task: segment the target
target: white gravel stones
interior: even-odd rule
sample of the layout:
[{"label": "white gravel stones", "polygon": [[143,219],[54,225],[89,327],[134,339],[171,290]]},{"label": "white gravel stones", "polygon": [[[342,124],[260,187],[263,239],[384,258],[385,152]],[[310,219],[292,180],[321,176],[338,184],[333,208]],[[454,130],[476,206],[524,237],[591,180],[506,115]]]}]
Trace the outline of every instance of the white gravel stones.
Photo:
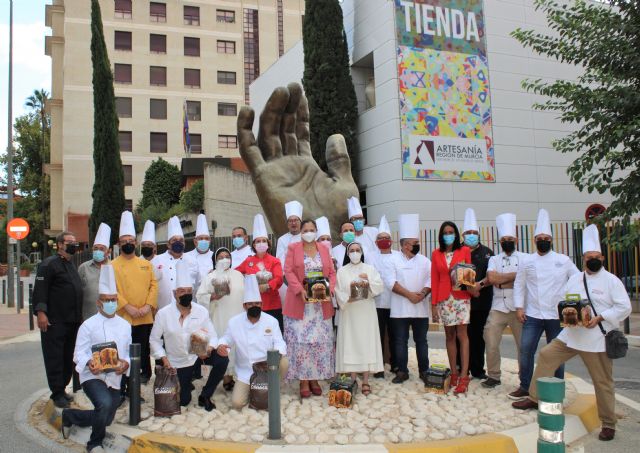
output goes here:
[{"label": "white gravel stones", "polygon": [[429,434],[429,437],[434,440],[441,440],[445,439],[445,435],[443,433],[439,432],[433,432]]}]

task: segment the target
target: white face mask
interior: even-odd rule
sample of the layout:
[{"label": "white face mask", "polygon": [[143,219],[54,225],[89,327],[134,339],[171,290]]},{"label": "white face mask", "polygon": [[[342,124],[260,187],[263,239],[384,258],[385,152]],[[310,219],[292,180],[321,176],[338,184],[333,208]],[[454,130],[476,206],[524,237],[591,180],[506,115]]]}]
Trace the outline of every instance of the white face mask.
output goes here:
[{"label": "white face mask", "polygon": [[316,238],[316,232],[305,232],[307,233],[303,233],[302,236],[303,241],[307,242],[308,243],[313,242]]},{"label": "white face mask", "polygon": [[269,247],[268,243],[258,243],[256,244],[255,245],[255,250],[259,253],[266,253]]},{"label": "white face mask", "polygon": [[350,252],[349,255],[350,260],[353,264],[357,264],[360,263],[362,255],[362,253],[358,252]]},{"label": "white face mask", "polygon": [[225,270],[229,269],[229,268],[231,264],[231,260],[227,258],[221,258],[221,259],[217,261],[216,268],[224,271]]}]

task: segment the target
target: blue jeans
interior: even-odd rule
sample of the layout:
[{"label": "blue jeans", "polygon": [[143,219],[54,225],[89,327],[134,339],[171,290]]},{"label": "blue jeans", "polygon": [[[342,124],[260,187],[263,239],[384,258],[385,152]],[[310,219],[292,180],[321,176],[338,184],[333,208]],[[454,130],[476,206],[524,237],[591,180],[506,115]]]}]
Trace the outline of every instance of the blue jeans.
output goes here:
[{"label": "blue jeans", "polygon": [[[535,354],[543,331],[548,345],[561,331],[560,322],[558,319],[539,319],[528,316],[523,326],[519,359],[519,366],[520,388],[528,392],[534,370],[535,360]],[[564,364],[555,371],[555,377],[563,379],[564,375]]]},{"label": "blue jeans", "polygon": [[413,332],[413,338],[416,345],[416,352],[419,370],[420,373],[426,372],[429,367],[427,333],[429,326],[429,318],[391,318],[390,321],[393,333],[394,351],[394,359],[399,372],[403,372],[408,373],[408,350],[409,326]]},{"label": "blue jeans", "polygon": [[106,434],[106,427],[111,424],[113,420],[120,401],[120,393],[119,389],[108,388],[104,381],[97,379],[91,379],[82,384],[83,390],[94,406],[94,410],[64,409],[62,412],[62,422],[64,426],[69,426],[74,425],[82,427],[92,426],[92,431],[87,446],[87,450],[89,451],[96,447],[101,446]]}]

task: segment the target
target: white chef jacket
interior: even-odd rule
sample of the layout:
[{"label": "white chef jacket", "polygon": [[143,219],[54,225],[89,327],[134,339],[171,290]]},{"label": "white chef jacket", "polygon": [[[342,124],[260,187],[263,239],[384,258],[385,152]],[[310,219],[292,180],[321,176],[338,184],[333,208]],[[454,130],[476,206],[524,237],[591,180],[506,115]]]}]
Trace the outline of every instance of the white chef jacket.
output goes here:
[{"label": "white chef jacket", "polygon": [[162,278],[163,274],[161,270],[157,267],[162,260],[159,259],[159,255],[155,255],[149,262],[153,265],[154,275],[158,283]]},{"label": "white chef jacket", "polygon": [[[376,266],[375,265],[376,257],[379,253],[377,251],[377,247],[374,243],[375,250],[367,248],[367,237],[365,233],[361,236],[356,238],[353,242],[358,242],[361,246],[363,250],[364,256],[364,263]],[[331,253],[335,259],[337,263],[337,270],[342,267],[346,251],[346,247],[341,241],[339,244],[332,248]],[[362,240],[364,242],[359,242]]]},{"label": "white chef jacket", "polygon": [[[517,273],[521,262],[526,259],[525,254],[515,250],[510,256],[503,252],[490,258],[488,265],[487,272],[493,271],[499,274]],[[493,299],[491,309],[505,313],[515,311],[513,291],[514,293],[514,288],[499,288],[497,285],[493,285]]]},{"label": "white chef jacket", "polygon": [[250,378],[253,373],[252,367],[253,363],[267,360],[267,350],[277,349],[282,355],[286,355],[287,349],[280,330],[278,322],[275,318],[266,313],[262,312],[258,321],[254,324],[250,322],[245,311],[236,315],[230,319],[227,330],[219,343],[233,347],[235,351],[235,368],[238,380],[246,384],[250,384]]},{"label": "white chef jacket", "polygon": [[[630,299],[624,286],[619,278],[602,268],[597,274],[586,274],[590,297],[597,313],[603,317],[602,325],[606,332],[618,328],[620,323],[631,314]],[[594,352],[605,352],[605,336],[597,325],[590,329],[583,327],[565,327],[556,338],[563,342],[570,348],[581,351]],[[565,294],[580,294],[582,299],[587,299],[583,281],[583,273],[578,273],[570,278],[565,288]]]},{"label": "white chef jacket", "polygon": [[[416,292],[422,291],[424,287],[431,288],[431,261],[423,255],[419,254],[408,260],[402,252],[392,256],[392,263],[388,269],[388,273],[383,279],[385,286],[392,288],[396,282],[409,291]],[[398,294],[392,292],[391,297],[391,307],[390,318],[429,318],[430,314],[430,306],[429,297],[424,298],[420,303],[414,304],[404,297]]]},{"label": "white chef jacket", "polygon": [[[131,325],[125,320],[117,315],[111,318],[104,316],[99,312],[83,322],[79,329],[77,334],[74,352],[74,361],[76,364],[75,370],[79,373],[80,384],[93,379],[103,380],[109,388],[120,389],[120,385],[122,377],[114,372],[102,373],[95,375],[91,372],[87,364],[92,358],[92,352],[91,347],[97,344],[115,341],[117,347],[119,359],[125,361],[130,365],[129,347],[131,343]],[[129,376],[129,368],[125,374]]]},{"label": "white chef jacket", "polygon": [[254,254],[250,246],[246,245],[240,249],[236,249],[231,252],[231,269],[235,269],[245,261],[249,256],[253,256]]},{"label": "white chef jacket", "polygon": [[365,226],[363,230],[362,235],[358,236],[356,232],[355,242],[360,243],[363,249],[366,264],[374,265],[375,260],[375,256],[379,253],[377,246],[375,243],[378,232],[378,229],[374,227]]},{"label": "white chef jacket", "polygon": [[183,254],[181,258],[176,259],[166,251],[154,258],[154,264],[162,274],[162,278],[158,280],[158,301],[157,299],[158,310],[176,301],[172,292],[175,288],[176,280],[176,264],[178,260],[183,260],[189,263],[192,268],[192,277],[195,283],[198,278],[198,270],[193,264],[193,262],[185,258],[185,254]]},{"label": "white chef jacket", "polygon": [[205,253],[199,253],[196,248],[191,251],[184,253],[184,257],[191,262],[191,265],[197,269],[198,273],[198,277],[196,280],[194,287],[194,294],[197,293],[200,283],[204,280],[206,276],[213,268],[213,264],[212,259],[213,255],[213,251],[209,250]]},{"label": "white chef jacket", "polygon": [[[392,249],[390,254],[386,254],[378,253],[375,257],[374,266],[381,276],[384,283],[384,288],[382,293],[375,297],[376,308],[387,309],[391,308],[392,289],[394,282],[388,282],[388,275],[392,273],[394,255],[395,256],[401,253]],[[392,284],[388,287],[388,283]]]},{"label": "white chef jacket", "polygon": [[[172,367],[181,368],[192,366],[195,362],[198,356],[188,353],[191,334],[197,331],[201,331],[209,336],[209,345],[215,349],[218,345],[218,336],[210,319],[208,309],[196,303],[191,303],[191,311],[180,324],[180,312],[175,301],[157,312],[149,340],[152,356],[157,360],[166,355]],[[164,336],[164,347],[162,338]]]},{"label": "white chef jacket", "polygon": [[278,239],[277,243],[276,256],[281,262],[283,269],[285,264],[289,244],[299,242],[301,241],[301,234],[295,235],[291,235],[290,233],[286,233]]},{"label": "white chef jacket", "polygon": [[333,257],[336,261],[336,265],[337,269],[336,270],[341,268],[343,264],[344,257],[346,252],[346,247],[341,241],[339,244],[332,248],[331,252]]},{"label": "white chef jacket", "polygon": [[516,308],[525,308],[525,315],[538,319],[558,319],[557,305],[565,296],[564,290],[567,282],[571,276],[580,272],[567,255],[559,254],[553,250],[542,256],[536,252],[531,254],[522,254],[525,259],[521,261],[514,285],[514,304]]}]

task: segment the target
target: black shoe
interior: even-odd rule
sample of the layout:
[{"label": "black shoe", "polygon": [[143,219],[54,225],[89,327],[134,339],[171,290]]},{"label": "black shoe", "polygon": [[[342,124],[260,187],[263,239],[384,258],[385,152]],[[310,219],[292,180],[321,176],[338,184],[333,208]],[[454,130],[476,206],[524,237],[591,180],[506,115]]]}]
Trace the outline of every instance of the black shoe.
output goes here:
[{"label": "black shoe", "polygon": [[517,401],[523,400],[529,396],[529,392],[524,390],[519,387],[519,388],[512,392],[507,395],[510,399]]},{"label": "black shoe", "polygon": [[63,395],[66,400],[67,398],[67,401],[72,402],[74,401],[74,396],[65,392]]},{"label": "black shoe", "polygon": [[392,379],[392,383],[397,384],[401,384],[409,379],[409,374],[405,372],[399,371],[398,371],[396,375],[397,376]]},{"label": "black shoe", "polygon": [[483,373],[476,375],[471,374],[473,379],[484,380],[488,379],[488,378],[487,374],[483,372]]},{"label": "black shoe", "polygon": [[206,411],[210,412],[216,408],[215,404],[212,402],[210,398],[205,398],[204,396],[200,395],[198,398],[198,406],[203,407]]},{"label": "black shoe", "polygon": [[59,408],[65,409],[70,407],[70,402],[65,398],[64,394],[58,394],[60,395],[52,396],[52,398],[53,402],[56,407]]},{"label": "black shoe", "polygon": [[61,428],[61,432],[62,436],[64,439],[68,439],[70,435],[71,425],[69,425],[65,424],[64,419],[64,412],[65,410],[63,408],[61,419],[62,417]]},{"label": "black shoe", "polygon": [[142,376],[141,375],[140,380],[141,385],[145,385],[149,382],[150,378],[146,376]]},{"label": "black shoe", "polygon": [[485,380],[486,381],[481,382],[481,385],[486,388],[493,388],[501,384],[501,382],[499,379],[495,379],[490,377]]},{"label": "black shoe", "polygon": [[374,374],[373,377],[379,379],[384,379],[385,377],[385,375],[383,371],[382,371]]},{"label": "black shoe", "polygon": [[392,366],[391,368],[391,372],[395,374],[398,372],[398,367],[396,366]]}]

